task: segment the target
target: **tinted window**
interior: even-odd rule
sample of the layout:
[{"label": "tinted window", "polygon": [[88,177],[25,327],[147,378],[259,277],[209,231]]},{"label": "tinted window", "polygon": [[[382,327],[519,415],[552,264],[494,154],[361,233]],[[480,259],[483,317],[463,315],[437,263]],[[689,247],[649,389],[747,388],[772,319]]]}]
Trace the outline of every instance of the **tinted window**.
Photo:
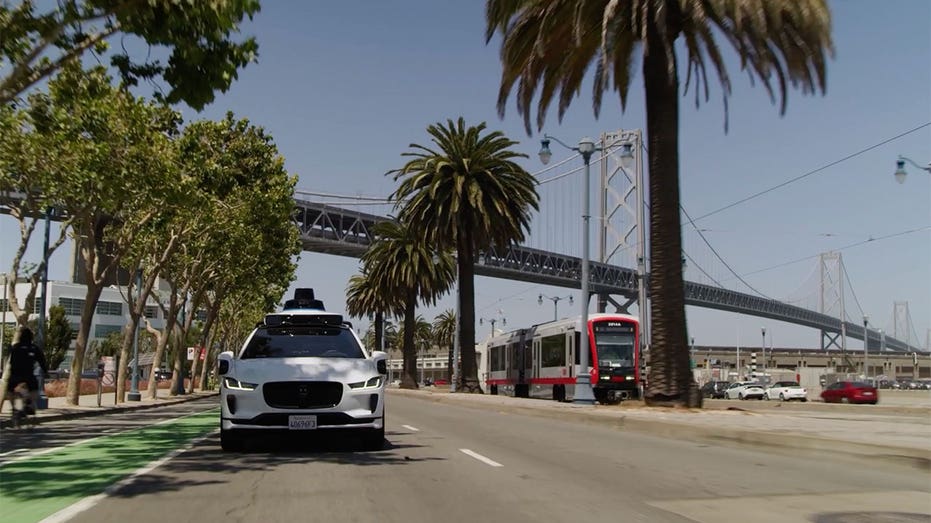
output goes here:
[{"label": "tinted window", "polygon": [[615,321],[600,321],[594,323],[593,328],[599,367],[634,367],[634,361],[635,325],[631,323]]},{"label": "tinted window", "polygon": [[862,382],[855,382],[851,383],[851,386],[855,388],[873,388],[871,387],[873,386],[868,383]]},{"label": "tinted window", "polygon": [[332,326],[289,326],[287,327],[259,328],[241,355],[241,359],[258,358],[317,357],[338,358],[365,358],[360,345],[348,329]]}]

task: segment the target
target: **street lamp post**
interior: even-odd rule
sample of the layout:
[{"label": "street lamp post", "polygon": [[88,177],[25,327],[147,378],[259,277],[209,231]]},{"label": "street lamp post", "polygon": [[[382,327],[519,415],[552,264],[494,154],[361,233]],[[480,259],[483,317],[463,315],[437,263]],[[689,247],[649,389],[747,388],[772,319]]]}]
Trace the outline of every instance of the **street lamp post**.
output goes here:
[{"label": "street lamp post", "polygon": [[899,155],[896,164],[896,169],[894,172],[894,176],[897,182],[901,184],[904,184],[907,174],[905,167],[906,162],[910,163],[914,167],[931,173],[931,162],[926,166],[922,166],[909,158]]},{"label": "street lamp post", "polygon": [[765,379],[766,373],[766,355],[765,351],[766,345],[765,346],[766,328],[764,327],[761,328],[762,338],[762,345],[761,343],[762,351],[762,375],[764,384],[767,380]]},{"label": "street lamp post", "polygon": [[864,332],[864,375],[867,380],[869,380],[869,363],[868,340],[868,315],[864,314],[863,318]]},{"label": "street lamp post", "polygon": [[[495,335],[495,325],[499,320],[496,318],[492,318],[487,320],[491,325],[491,336],[494,337]],[[502,325],[506,325],[506,318],[502,317],[500,320]],[[484,323],[485,319],[480,317],[479,322],[481,326]]]},{"label": "street lamp post", "polygon": [[7,296],[8,292],[8,278],[7,273],[2,273],[3,281],[3,295],[1,300],[0,298],[0,306],[2,306],[2,320],[0,320],[0,375],[2,375],[3,357],[3,345],[5,341],[6,312],[8,308]]},{"label": "street lamp post", "polygon": [[[133,348],[133,363],[131,381],[131,389],[127,396],[127,401],[141,401],[141,394],[138,388],[138,376],[139,372],[138,349],[139,321],[141,321],[141,316],[137,321],[134,329]],[[141,297],[142,292],[141,288],[142,278],[142,269],[136,271],[136,283],[137,291]]]},{"label": "street lamp post", "polygon": [[579,142],[578,147],[572,147],[549,135],[544,135],[539,154],[540,160],[544,165],[548,163],[552,155],[549,146],[550,139],[554,140],[561,145],[582,155],[585,167],[583,194],[581,282],[581,325],[582,331],[580,347],[580,371],[577,375],[573,402],[577,404],[594,405],[595,399],[591,384],[591,376],[588,369],[589,361],[588,307],[590,298],[589,265],[590,221],[590,160],[593,153],[603,149],[595,146],[594,141],[588,137],[583,137]]},{"label": "street lamp post", "polygon": [[554,321],[558,319],[558,302],[565,299],[568,299],[570,305],[573,304],[573,298],[571,295],[560,297],[551,297],[543,294],[539,294],[538,299],[538,304],[542,305],[544,298],[552,301],[554,305]]}]

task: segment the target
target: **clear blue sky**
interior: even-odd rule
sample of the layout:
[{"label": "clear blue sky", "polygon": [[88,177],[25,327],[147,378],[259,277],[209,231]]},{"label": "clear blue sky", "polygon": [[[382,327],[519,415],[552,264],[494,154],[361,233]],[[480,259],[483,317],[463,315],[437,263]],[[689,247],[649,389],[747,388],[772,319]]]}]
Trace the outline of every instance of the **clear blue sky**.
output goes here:
[{"label": "clear blue sky", "polygon": [[[243,70],[233,88],[200,114],[184,109],[186,119],[219,118],[228,110],[268,129],[304,191],[386,197],[396,185],[384,172],[401,165],[409,143],[427,143],[426,125],[462,115],[472,124],[483,121],[521,143],[516,148],[529,155],[524,167],[538,172],[539,136],[527,137],[512,100],[504,119],[499,119],[495,107],[500,74],[498,41],[484,45],[484,3],[453,0],[423,0],[396,2],[265,2],[261,13],[243,29],[260,40],[260,61]],[[855,0],[832,2],[836,58],[829,63],[827,96],[803,97],[799,91],[790,91],[787,114],[782,118],[761,87],[752,87],[724,42],[734,86],[727,134],[724,130],[719,88],[713,84],[711,101],[695,111],[690,94],[681,104],[681,165],[682,205],[693,217],[706,214],[931,121],[931,4],[926,0],[898,0],[881,3]],[[923,231],[843,249],[843,258],[859,307],[847,296],[848,314],[859,322],[861,306],[876,327],[892,329],[893,301],[907,301],[922,347],[931,316],[931,176],[912,167],[905,185],[895,184],[892,175],[897,153],[924,164],[931,160],[931,126],[698,222],[722,258],[754,287],[774,298],[794,297],[811,303],[816,298],[818,253],[914,229]],[[759,345],[761,325],[773,334],[776,346],[815,347],[820,342],[817,331],[763,319],[688,308],[689,329],[697,344]],[[560,125],[553,112],[544,130],[570,143],[611,130],[645,127],[641,78],[637,76],[624,114],[615,95],[606,95],[600,119],[592,117],[590,90],[584,88]],[[479,277],[476,283],[476,316],[484,319],[506,317],[508,327],[520,327],[552,318],[552,303],[537,304],[537,295],[564,296],[567,290]],[[299,263],[297,286],[313,286],[333,311],[343,308],[346,282],[359,266],[354,259],[304,252]],[[66,279],[69,257],[64,251],[53,258],[52,278]],[[724,272],[706,250],[691,255],[717,276]],[[15,222],[0,217],[0,236],[16,239]],[[438,307],[421,311],[429,321],[440,309],[453,308],[452,297],[445,297]],[[4,240],[0,262],[8,268],[12,245]],[[686,249],[700,251],[693,233],[686,233]],[[810,259],[761,272],[755,272],[805,257]],[[476,327],[481,338],[491,329],[487,323]],[[570,313],[568,302],[560,302],[560,316]],[[554,148],[554,162],[570,154]],[[848,347],[858,350],[863,344],[850,340]]]}]

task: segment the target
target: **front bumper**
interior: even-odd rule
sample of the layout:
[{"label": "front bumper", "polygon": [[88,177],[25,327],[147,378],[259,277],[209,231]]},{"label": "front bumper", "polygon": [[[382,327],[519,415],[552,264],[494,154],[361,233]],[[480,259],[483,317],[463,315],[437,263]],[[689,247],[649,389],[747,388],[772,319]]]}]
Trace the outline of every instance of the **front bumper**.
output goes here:
[{"label": "front bumper", "polygon": [[263,386],[259,385],[252,391],[221,389],[221,429],[226,430],[288,430],[290,415],[314,415],[317,419],[317,430],[350,429],[380,429],[384,427],[384,386],[371,389],[352,389],[344,385],[342,396],[336,405],[319,408],[277,408],[268,405],[262,390]]}]

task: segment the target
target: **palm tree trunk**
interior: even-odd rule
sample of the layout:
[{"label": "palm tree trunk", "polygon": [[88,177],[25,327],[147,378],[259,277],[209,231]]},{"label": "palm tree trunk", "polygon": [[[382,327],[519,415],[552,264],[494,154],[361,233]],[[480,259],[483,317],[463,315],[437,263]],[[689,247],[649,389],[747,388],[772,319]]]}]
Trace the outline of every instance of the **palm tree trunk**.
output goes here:
[{"label": "palm tree trunk", "polygon": [[475,255],[471,235],[460,231],[460,237],[457,255],[459,286],[460,331],[461,383],[457,390],[470,393],[482,393],[479,380],[475,348],[475,342],[474,277],[474,269]]},{"label": "palm tree trunk", "polygon": [[700,395],[690,394],[690,389],[697,391],[689,367],[683,280],[681,231],[679,205],[680,200],[678,176],[679,166],[678,137],[678,82],[674,50],[674,35],[661,35],[657,29],[658,23],[648,24],[643,69],[646,100],[650,192],[650,287],[652,322],[652,339],[649,354],[650,371],[645,399],[648,404],[670,406],[697,406],[692,404]]},{"label": "palm tree trunk", "polygon": [[416,317],[416,294],[409,290],[405,305],[404,320],[404,334],[402,344],[403,366],[400,388],[413,389],[418,388],[417,371],[417,355],[415,343]]},{"label": "palm tree trunk", "polygon": [[374,350],[382,351],[384,347],[383,341],[384,333],[384,313],[380,311],[375,313],[374,321],[375,335],[375,347],[370,349]]}]

